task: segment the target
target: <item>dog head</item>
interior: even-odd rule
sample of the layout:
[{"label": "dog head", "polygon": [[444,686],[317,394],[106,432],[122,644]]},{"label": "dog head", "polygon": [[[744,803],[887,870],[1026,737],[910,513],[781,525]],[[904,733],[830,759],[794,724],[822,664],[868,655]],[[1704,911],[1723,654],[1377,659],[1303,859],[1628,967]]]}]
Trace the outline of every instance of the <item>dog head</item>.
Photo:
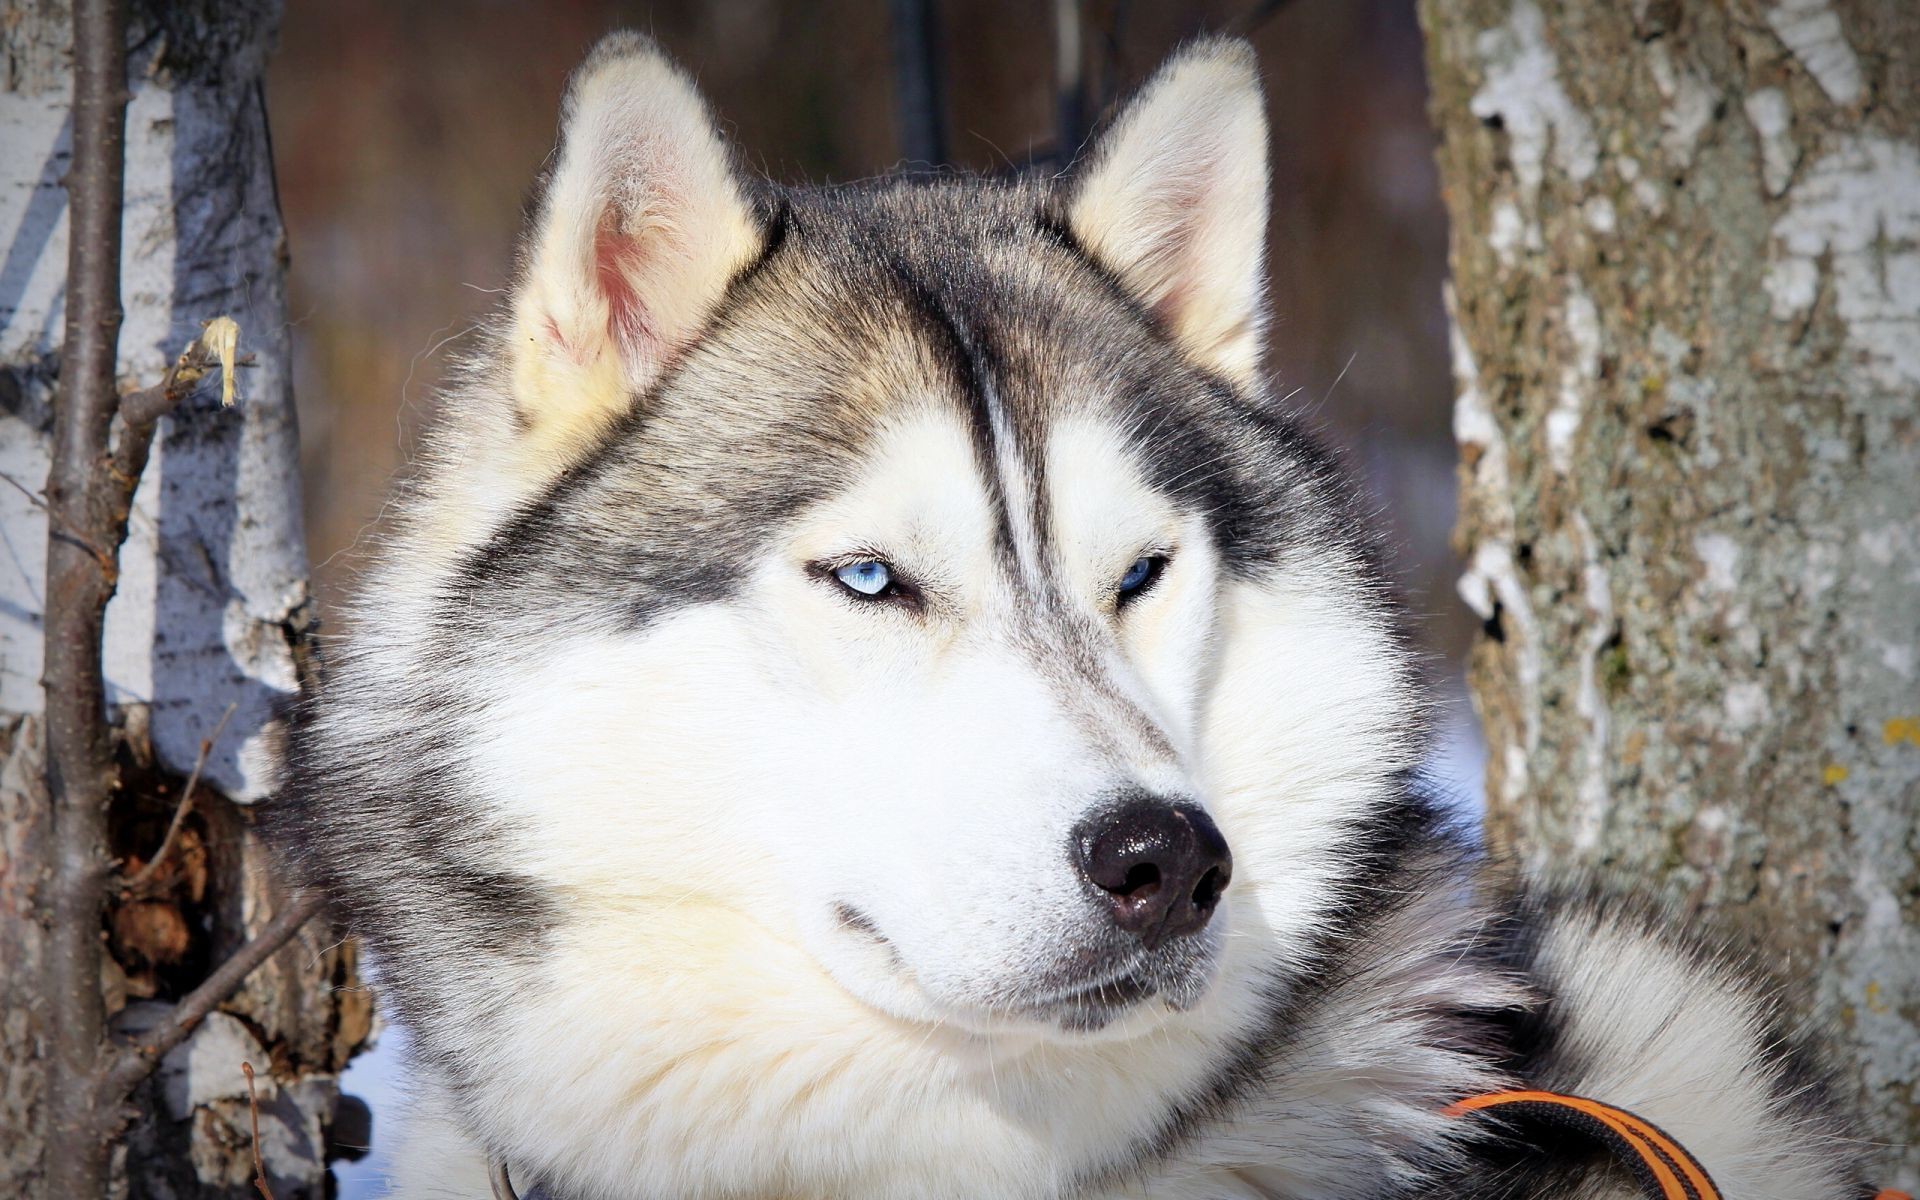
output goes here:
[{"label": "dog head", "polygon": [[[559,1121],[589,1122],[655,1169],[721,1191],[822,1177],[848,1190],[906,1137],[927,1156],[976,1154],[976,1138],[1050,1177],[1091,1169],[1195,1100],[1314,958],[1394,777],[1412,764],[1418,708],[1349,497],[1324,456],[1265,396],[1260,373],[1267,171],[1263,103],[1245,44],[1201,41],[1167,64],[1064,178],[906,180],[826,191],[776,189],[739,171],[691,84],[645,40],[616,36],[597,49],[570,86],[562,138],[507,314],[471,380],[448,398],[436,450],[369,594],[350,653],[296,747],[315,860],[365,922],[425,1046],[468,1091],[469,1120],[561,1172]],[[502,1097],[564,1076],[594,1097],[527,1108]],[[690,1126],[723,1102],[748,1115],[723,1129]],[[1070,1095],[1104,1110],[1096,1123],[1065,1118]]]}]

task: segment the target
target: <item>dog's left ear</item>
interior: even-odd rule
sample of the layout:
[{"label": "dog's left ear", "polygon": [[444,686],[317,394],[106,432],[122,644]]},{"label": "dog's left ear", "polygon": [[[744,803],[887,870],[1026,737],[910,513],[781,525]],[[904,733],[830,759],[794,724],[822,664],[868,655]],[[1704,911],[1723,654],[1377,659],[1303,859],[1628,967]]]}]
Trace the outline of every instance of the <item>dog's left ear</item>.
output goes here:
[{"label": "dog's left ear", "polygon": [[765,238],[746,197],[746,186],[702,99],[686,76],[643,35],[620,33],[603,38],[572,78],[564,104],[561,145],[526,245],[523,272],[513,303],[513,380],[520,448],[526,461],[550,462],[583,445],[633,402],[700,334],[729,282],[760,250]]},{"label": "dog's left ear", "polygon": [[1086,165],[1067,186],[1067,220],[1076,237],[1160,320],[1174,340],[1200,363],[1237,383],[1250,384],[1260,372],[1265,322],[1265,239],[1268,209],[1267,125],[1254,52],[1243,39],[1213,38],[1188,45],[1162,67],[1099,140]]}]

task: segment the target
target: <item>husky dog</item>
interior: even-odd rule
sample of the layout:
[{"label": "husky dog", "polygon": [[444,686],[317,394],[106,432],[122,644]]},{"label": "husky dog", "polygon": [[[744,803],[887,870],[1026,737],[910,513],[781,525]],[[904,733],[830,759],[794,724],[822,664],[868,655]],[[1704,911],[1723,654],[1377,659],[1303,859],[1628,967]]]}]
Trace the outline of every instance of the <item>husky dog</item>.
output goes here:
[{"label": "husky dog", "polygon": [[[1266,132],[1254,57],[1244,42],[1206,39],[1177,53],[1065,176],[906,179],[824,190],[779,188],[742,173],[690,82],[643,37],[613,35],[578,70],[512,297],[445,413],[324,689],[293,730],[279,836],[379,957],[385,997],[417,1047],[416,1101],[396,1195],[471,1200],[513,1193],[563,1199],[984,1197],[1348,1198],[1665,1196],[1849,1200],[1865,1193],[1856,1152],[1806,1055],[1777,1028],[1767,989],[1627,907],[1513,886],[1445,825],[1416,783],[1426,702],[1354,490],[1262,385]],[[1590,1106],[1526,1120],[1520,1099],[1565,1093]]]}]

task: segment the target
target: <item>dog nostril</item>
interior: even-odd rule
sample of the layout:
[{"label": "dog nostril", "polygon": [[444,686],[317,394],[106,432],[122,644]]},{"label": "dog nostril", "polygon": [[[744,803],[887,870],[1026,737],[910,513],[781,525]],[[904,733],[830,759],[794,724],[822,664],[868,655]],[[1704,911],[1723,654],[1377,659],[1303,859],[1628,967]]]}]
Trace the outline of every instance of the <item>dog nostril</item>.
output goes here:
[{"label": "dog nostril", "polygon": [[1231,878],[1231,859],[1224,839],[1205,813],[1192,805],[1175,804],[1144,794],[1135,794],[1116,808],[1083,822],[1074,835],[1077,864],[1086,880],[1108,895],[1111,914],[1117,926],[1139,937],[1150,949],[1168,937],[1196,932],[1208,922]]},{"label": "dog nostril", "polygon": [[1196,908],[1209,911],[1216,906],[1230,879],[1230,869],[1219,866],[1210,869],[1201,877],[1192,894],[1192,902]]},{"label": "dog nostril", "polygon": [[1117,895],[1124,896],[1130,899],[1145,899],[1158,891],[1161,880],[1160,869],[1154,863],[1139,863],[1129,869],[1119,888],[1109,889]]}]

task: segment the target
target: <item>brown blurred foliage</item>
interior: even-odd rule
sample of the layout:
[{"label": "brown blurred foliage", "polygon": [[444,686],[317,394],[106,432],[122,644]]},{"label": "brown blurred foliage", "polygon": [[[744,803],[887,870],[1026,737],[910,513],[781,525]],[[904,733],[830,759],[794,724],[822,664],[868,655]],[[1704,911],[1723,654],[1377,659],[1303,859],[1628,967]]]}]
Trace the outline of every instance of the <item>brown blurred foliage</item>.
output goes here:
[{"label": "brown blurred foliage", "polygon": [[[322,606],[336,602],[357,566],[355,551],[432,403],[437,383],[477,318],[499,299],[528,187],[552,145],[563,78],[598,34],[622,25],[652,32],[697,78],[749,161],[779,181],[846,181],[885,172],[900,160],[888,5],[878,0],[721,0],[651,4],[583,0],[433,3],[293,0],[268,84],[281,192],[293,256],[292,290],[309,530]],[[1292,0],[1255,29],[1274,124],[1273,367],[1279,389],[1299,393],[1362,467],[1391,517],[1410,599],[1437,649],[1457,659],[1470,620],[1452,594],[1453,453],[1445,324],[1439,301],[1445,244],[1413,5],[1385,0]],[[959,168],[990,172],[1050,151],[1054,123],[1052,6],[1031,0],[951,0],[935,5],[944,42],[949,156]],[[1122,88],[1138,83],[1179,40],[1241,20],[1256,4],[1096,1],[1085,4],[1090,56]]]}]

